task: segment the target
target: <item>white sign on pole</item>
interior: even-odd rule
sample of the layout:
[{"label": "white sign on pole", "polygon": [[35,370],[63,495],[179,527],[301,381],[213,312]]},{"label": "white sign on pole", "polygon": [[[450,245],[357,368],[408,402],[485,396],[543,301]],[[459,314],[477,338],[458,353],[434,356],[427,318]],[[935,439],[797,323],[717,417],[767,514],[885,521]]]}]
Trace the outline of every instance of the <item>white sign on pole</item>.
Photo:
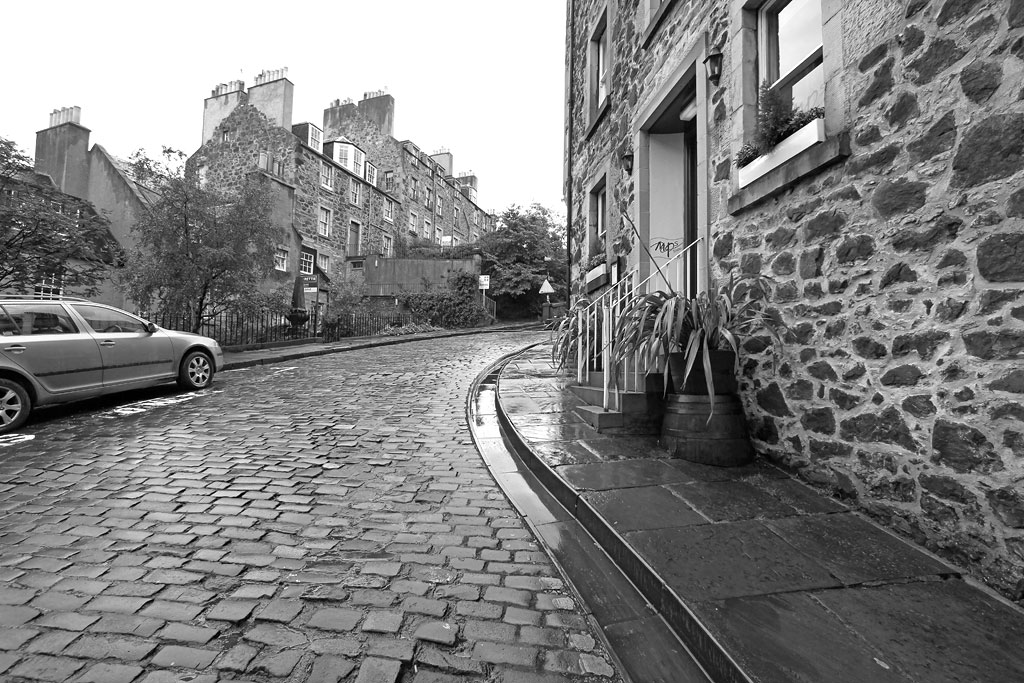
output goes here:
[{"label": "white sign on pole", "polygon": [[479,275],[479,289],[484,290],[489,289],[490,275]]}]

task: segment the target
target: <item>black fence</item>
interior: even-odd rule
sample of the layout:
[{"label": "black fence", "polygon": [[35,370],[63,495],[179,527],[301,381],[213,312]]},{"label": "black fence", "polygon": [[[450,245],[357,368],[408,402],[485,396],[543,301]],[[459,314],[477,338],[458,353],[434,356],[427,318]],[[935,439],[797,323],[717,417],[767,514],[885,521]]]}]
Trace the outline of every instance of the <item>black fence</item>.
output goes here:
[{"label": "black fence", "polygon": [[390,328],[396,328],[411,324],[415,322],[412,315],[408,314],[344,314],[324,324],[322,334],[325,342],[330,342],[349,337],[378,336],[385,334]]},{"label": "black fence", "polygon": [[[258,346],[311,338],[321,338],[325,342],[333,342],[347,337],[374,336],[385,334],[389,329],[413,323],[413,317],[408,314],[345,314],[322,321],[317,310],[313,310],[305,320],[269,311],[250,313],[221,313],[204,320],[197,333],[214,338],[223,346]],[[183,331],[193,331],[193,319],[186,315],[161,312],[148,318],[162,328]]]}]

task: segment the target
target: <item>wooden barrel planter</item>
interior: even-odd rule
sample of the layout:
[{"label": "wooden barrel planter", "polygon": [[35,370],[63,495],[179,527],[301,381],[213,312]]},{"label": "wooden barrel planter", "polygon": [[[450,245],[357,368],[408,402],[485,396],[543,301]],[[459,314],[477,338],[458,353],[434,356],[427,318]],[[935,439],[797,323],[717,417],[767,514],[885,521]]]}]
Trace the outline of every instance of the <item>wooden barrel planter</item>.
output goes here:
[{"label": "wooden barrel planter", "polygon": [[680,394],[667,395],[662,430],[662,443],[673,456],[693,462],[716,466],[738,466],[750,463],[754,458],[754,451],[748,435],[741,401],[736,394],[717,394],[714,400],[714,414],[711,413],[712,400],[708,395]]}]

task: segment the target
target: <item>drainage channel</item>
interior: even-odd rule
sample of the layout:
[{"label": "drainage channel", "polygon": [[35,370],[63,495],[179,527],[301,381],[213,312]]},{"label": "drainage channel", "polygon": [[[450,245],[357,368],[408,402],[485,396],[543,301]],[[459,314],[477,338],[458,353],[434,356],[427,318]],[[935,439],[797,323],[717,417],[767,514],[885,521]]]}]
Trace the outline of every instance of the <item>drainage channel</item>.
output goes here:
[{"label": "drainage channel", "polygon": [[627,681],[634,683],[712,683],[710,679],[664,620],[582,526],[551,494],[524,463],[506,438],[498,414],[498,384],[501,369],[521,350],[497,360],[475,379],[467,401],[467,416],[474,442],[490,472],[564,576],[613,656]]}]

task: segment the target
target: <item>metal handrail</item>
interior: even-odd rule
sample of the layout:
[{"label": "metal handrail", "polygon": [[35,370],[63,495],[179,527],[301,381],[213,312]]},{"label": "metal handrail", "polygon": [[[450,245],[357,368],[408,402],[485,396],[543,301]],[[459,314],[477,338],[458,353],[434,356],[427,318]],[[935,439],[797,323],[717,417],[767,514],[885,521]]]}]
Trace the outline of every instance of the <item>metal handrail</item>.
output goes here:
[{"label": "metal handrail", "polygon": [[[641,379],[649,369],[644,354],[631,354],[624,364],[624,381],[613,385],[615,369],[611,367],[611,350],[616,331],[615,324],[629,300],[636,296],[648,293],[648,286],[655,277],[661,277],[670,290],[682,291],[688,298],[696,295],[689,284],[689,271],[687,258],[704,239],[700,236],[663,264],[655,264],[655,271],[640,281],[638,268],[632,269],[595,300],[577,312],[577,381],[581,384],[589,383],[591,369],[596,370],[599,361],[603,372],[602,383],[602,405],[605,410],[619,409],[621,405],[621,395],[626,391],[641,391]],[[669,268],[675,268],[677,273],[675,288],[667,272]],[[600,329],[600,342],[590,343]]]}]

